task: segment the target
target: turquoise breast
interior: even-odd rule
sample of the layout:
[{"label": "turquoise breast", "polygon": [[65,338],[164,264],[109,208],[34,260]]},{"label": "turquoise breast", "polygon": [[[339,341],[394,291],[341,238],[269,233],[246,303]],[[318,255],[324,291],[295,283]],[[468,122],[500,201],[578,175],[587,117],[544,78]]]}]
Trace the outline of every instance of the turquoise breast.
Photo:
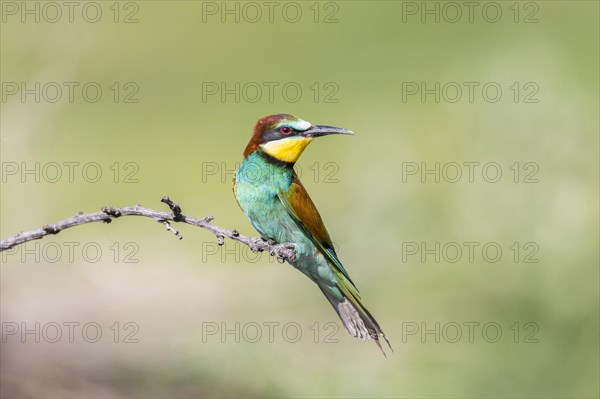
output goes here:
[{"label": "turquoise breast", "polygon": [[318,264],[327,264],[312,242],[296,224],[278,198],[278,193],[287,191],[291,185],[292,175],[292,168],[272,164],[257,153],[253,153],[243,161],[236,173],[236,197],[241,208],[247,216],[256,230],[260,233],[263,238],[272,239],[279,243],[292,242],[296,244],[298,260],[292,265],[314,279]]}]

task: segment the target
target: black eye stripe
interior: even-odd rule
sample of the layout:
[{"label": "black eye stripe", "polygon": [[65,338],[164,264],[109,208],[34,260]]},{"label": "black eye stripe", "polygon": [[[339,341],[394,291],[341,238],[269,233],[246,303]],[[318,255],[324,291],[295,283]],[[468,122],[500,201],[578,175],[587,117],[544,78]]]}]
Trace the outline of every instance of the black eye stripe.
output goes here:
[{"label": "black eye stripe", "polygon": [[[263,132],[261,136],[260,143],[263,144],[271,141],[289,137],[293,137],[300,133],[299,131],[289,126],[282,126],[276,128],[274,127],[270,129]],[[285,134],[280,130],[285,127],[290,128],[290,133]]]}]

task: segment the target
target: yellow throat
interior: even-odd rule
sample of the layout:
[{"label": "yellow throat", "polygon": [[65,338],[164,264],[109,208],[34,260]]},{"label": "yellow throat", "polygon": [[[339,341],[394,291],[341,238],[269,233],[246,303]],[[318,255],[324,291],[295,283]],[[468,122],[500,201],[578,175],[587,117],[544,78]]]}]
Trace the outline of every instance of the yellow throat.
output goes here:
[{"label": "yellow throat", "polygon": [[271,156],[281,161],[291,163],[295,163],[306,147],[314,139],[305,137],[290,137],[265,143],[261,145],[262,149]]}]

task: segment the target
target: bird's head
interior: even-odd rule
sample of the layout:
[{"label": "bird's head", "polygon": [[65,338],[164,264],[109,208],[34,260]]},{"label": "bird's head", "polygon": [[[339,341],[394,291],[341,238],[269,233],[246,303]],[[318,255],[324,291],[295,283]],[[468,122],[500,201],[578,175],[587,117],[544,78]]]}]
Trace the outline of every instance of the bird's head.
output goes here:
[{"label": "bird's head", "polygon": [[264,117],[257,122],[251,139],[244,152],[244,156],[247,157],[251,154],[260,149],[270,156],[282,162],[289,163],[295,163],[306,147],[314,138],[334,134],[353,134],[351,130],[329,126],[313,125],[309,122],[288,114],[277,114]]}]

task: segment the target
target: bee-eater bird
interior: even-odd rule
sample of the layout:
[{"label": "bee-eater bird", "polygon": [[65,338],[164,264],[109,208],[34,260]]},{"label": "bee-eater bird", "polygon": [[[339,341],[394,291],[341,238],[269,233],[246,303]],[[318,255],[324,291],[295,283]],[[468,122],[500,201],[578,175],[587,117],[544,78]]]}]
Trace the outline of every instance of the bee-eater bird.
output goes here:
[{"label": "bee-eater bird", "polygon": [[278,114],[262,118],[257,122],[252,136],[243,154],[244,158],[236,174],[233,187],[235,196],[241,208],[262,238],[280,243],[295,243],[296,261],[291,264],[315,282],[332,305],[350,334],[364,340],[373,339],[385,356],[379,340],[382,336],[390,346],[383,331],[363,303],[357,289],[337,256],[328,233],[317,209],[293,169],[295,163],[309,143],[315,138],[333,134],[353,134],[351,130],[329,126],[317,126],[289,114]]}]

